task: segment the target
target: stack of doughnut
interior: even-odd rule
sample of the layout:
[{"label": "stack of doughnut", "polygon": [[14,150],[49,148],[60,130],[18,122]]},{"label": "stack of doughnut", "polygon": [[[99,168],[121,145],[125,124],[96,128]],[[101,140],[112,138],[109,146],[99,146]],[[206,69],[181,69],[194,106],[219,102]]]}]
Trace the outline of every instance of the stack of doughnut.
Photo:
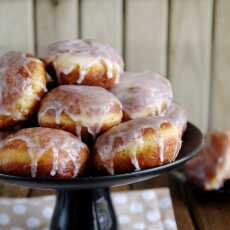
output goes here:
[{"label": "stack of doughnut", "polygon": [[[48,46],[46,54],[40,59],[28,54],[17,52],[9,52],[0,56],[0,129],[1,133],[0,150],[0,173],[22,176],[59,179],[71,179],[83,174],[89,170],[94,175],[98,173],[109,174],[125,173],[159,166],[175,160],[181,147],[183,134],[187,122],[186,113],[183,108],[173,102],[173,94],[171,85],[167,78],[158,73],[148,71],[144,72],[124,72],[124,64],[122,58],[110,45],[101,43],[89,39],[71,40],[60,41]],[[47,75],[57,84],[51,89],[47,89],[48,80]]]}]

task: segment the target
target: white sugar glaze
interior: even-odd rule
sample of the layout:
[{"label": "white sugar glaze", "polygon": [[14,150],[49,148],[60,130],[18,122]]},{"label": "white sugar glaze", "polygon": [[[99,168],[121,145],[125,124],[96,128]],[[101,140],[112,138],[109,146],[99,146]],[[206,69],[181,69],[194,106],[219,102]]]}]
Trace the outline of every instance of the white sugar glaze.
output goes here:
[{"label": "white sugar glaze", "polygon": [[113,106],[116,105],[120,107],[120,111],[122,111],[121,105],[118,99],[112,94],[104,89],[100,87],[92,86],[63,85],[54,89],[47,94],[42,103],[38,116],[41,123],[42,117],[52,110],[55,114],[57,124],[60,124],[61,116],[64,113],[68,115],[72,120],[76,122],[76,126],[75,129],[76,135],[80,137],[82,127],[86,127],[89,133],[90,133],[94,136],[101,131],[101,126],[105,120],[106,116],[110,111]]},{"label": "white sugar glaze", "polygon": [[[131,156],[130,154],[131,161],[137,171],[140,169],[139,163],[136,154],[137,146],[141,147],[144,145],[143,134],[144,129],[148,129],[149,128],[154,129],[157,133],[156,138],[156,142],[159,147],[159,154],[160,162],[163,163],[164,161],[164,139],[160,131],[160,125],[168,121],[168,117],[147,117],[145,118],[139,118],[122,123],[119,125],[112,128],[98,137],[95,147],[105,167],[110,174],[114,174],[114,167],[113,163],[115,156],[115,152],[118,152],[130,145],[131,149]],[[178,130],[178,145],[176,149],[175,156],[176,156],[179,150],[181,145],[180,136]],[[117,140],[121,140],[118,145],[114,146],[116,141]],[[172,125],[177,131],[178,129],[173,124]],[[135,144],[131,142],[135,140]]]},{"label": "white sugar glaze", "polygon": [[[44,153],[51,150],[53,155],[52,168],[50,172],[50,176],[55,176],[58,172],[62,174],[65,172],[68,161],[73,161],[74,170],[73,177],[77,176],[80,166],[79,162],[80,156],[80,152],[83,148],[87,148],[86,145],[81,142],[78,138],[67,132],[61,130],[46,128],[36,127],[38,128],[31,128],[23,129],[9,136],[0,143],[0,148],[2,148],[13,141],[18,140],[24,142],[27,148],[27,150],[31,160],[31,176],[36,178],[37,172],[37,168],[39,160]],[[60,153],[64,153],[66,155],[65,160],[59,158]]]},{"label": "white sugar glaze", "polygon": [[[76,83],[81,84],[89,70],[93,65],[101,62],[106,66],[107,70],[107,74],[108,78],[112,78],[114,68],[118,73],[118,77],[123,70],[124,66],[122,58],[118,54],[111,46],[107,44],[103,44],[90,39],[85,39],[81,40],[67,40],[61,41],[54,43],[49,46],[45,59],[48,64],[52,62],[55,68],[57,76],[59,77],[61,73],[68,74],[72,72],[76,67],[78,65],[80,69],[80,76]],[[120,78],[116,78],[117,81]]]},{"label": "white sugar glaze", "polygon": [[180,131],[181,136],[186,128],[187,122],[187,114],[184,108],[183,108],[179,105],[175,103],[172,103],[172,104],[169,108],[165,115],[165,116],[169,117],[168,118]]},{"label": "white sugar glaze", "polygon": [[159,129],[158,134],[158,142],[159,150],[160,162],[163,163],[164,161],[164,152],[165,148],[164,143],[164,138]]},{"label": "white sugar glaze", "polygon": [[81,133],[82,127],[80,125],[76,125],[75,130],[76,135],[81,139]]},{"label": "white sugar glaze", "polygon": [[17,109],[17,105],[20,101],[22,95],[27,96],[32,99],[36,100],[40,100],[40,99],[33,90],[33,84],[37,84],[44,91],[46,91],[46,87],[44,83],[37,79],[32,80],[32,75],[27,65],[31,62],[41,62],[37,59],[29,56],[18,52],[8,52],[0,57],[0,115],[10,116],[14,119],[19,119],[23,118],[26,111],[20,111]]},{"label": "white sugar glaze", "polygon": [[117,96],[123,105],[123,109],[128,115],[131,119],[148,116],[163,115],[171,104],[173,98],[173,94],[170,82],[166,78],[161,75],[157,73],[147,71],[145,72],[136,73],[134,72],[125,72],[121,75],[121,79],[119,84],[114,87],[111,92]]}]

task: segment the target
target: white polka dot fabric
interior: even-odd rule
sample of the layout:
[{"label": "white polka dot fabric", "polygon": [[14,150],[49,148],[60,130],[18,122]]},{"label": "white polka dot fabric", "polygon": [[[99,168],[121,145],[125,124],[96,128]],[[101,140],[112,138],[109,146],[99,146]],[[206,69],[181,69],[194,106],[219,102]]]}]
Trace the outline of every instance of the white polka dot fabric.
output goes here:
[{"label": "white polka dot fabric", "polygon": [[55,201],[55,197],[53,195],[48,197],[24,198],[0,198],[0,230],[28,230],[30,229],[35,230],[43,230],[48,229],[49,223],[52,216],[53,209]]},{"label": "white polka dot fabric", "polygon": [[153,189],[140,191],[136,191],[122,192],[113,193],[112,197],[115,208],[118,215],[118,219],[122,230],[176,230],[177,228],[174,215],[170,194],[168,189],[165,188],[161,189]]},{"label": "white polka dot fabric", "polygon": [[[166,187],[162,189],[155,189],[139,191],[117,192],[112,193],[112,198],[117,215],[121,230],[176,230],[177,228],[175,220],[169,191]],[[55,196],[46,196],[48,197],[24,198],[0,198],[0,229],[3,230],[48,230],[49,223],[51,219],[55,201]]]}]

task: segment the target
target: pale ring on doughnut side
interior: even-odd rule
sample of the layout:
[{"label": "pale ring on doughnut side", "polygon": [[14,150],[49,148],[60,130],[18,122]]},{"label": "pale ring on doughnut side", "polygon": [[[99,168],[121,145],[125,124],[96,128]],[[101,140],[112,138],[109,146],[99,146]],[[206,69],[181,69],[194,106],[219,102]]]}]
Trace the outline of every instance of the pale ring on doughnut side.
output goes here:
[{"label": "pale ring on doughnut side", "polygon": [[60,84],[76,84],[89,85],[100,86],[106,88],[110,88],[119,82],[120,75],[123,70],[124,66],[123,61],[121,57],[111,46],[107,44],[103,44],[90,39],[84,39],[80,40],[67,40],[61,41],[51,44],[48,48],[44,59],[47,65],[47,69],[54,70],[57,78]]}]

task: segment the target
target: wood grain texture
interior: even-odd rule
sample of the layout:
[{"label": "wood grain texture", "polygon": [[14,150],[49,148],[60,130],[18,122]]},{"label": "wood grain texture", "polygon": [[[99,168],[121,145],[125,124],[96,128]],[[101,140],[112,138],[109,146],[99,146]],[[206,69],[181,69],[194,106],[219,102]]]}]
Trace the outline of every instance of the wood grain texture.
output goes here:
[{"label": "wood grain texture", "polygon": [[169,176],[169,183],[170,191],[172,198],[173,205],[177,224],[178,230],[195,230],[196,228],[195,224],[193,221],[190,211],[188,207],[188,202],[185,195],[184,185],[179,181],[172,176]]},{"label": "wood grain texture", "polygon": [[29,189],[26,187],[19,186],[5,183],[0,183],[0,198],[1,196],[6,197],[27,197],[29,193]]},{"label": "wood grain texture", "polygon": [[81,3],[81,38],[90,38],[95,39],[99,41],[109,43],[116,49],[117,49],[120,54],[122,54],[122,31],[123,9],[122,0],[83,0]]},{"label": "wood grain texture", "polygon": [[34,25],[33,4],[33,0],[23,0],[25,1],[13,0],[10,1],[6,0],[1,0],[0,3],[0,47],[2,47],[11,50],[15,50],[27,52],[34,52],[34,31],[33,27]]},{"label": "wood grain texture", "polygon": [[187,190],[186,195],[187,193],[190,209],[194,218],[194,222],[196,223],[197,229],[202,230],[228,230],[230,225],[229,212],[230,214],[230,201],[229,194],[215,194],[217,195],[211,194],[207,194],[203,193],[203,194],[197,191],[195,192],[190,189],[187,186]]},{"label": "wood grain texture", "polygon": [[197,0],[187,1],[175,0],[171,2],[170,32],[169,55],[169,75],[172,81],[175,93],[175,99],[187,109],[190,121],[194,122],[197,125],[204,131],[207,129],[208,123],[210,79],[210,65],[211,45],[212,23],[213,0]]},{"label": "wood grain texture", "polygon": [[58,40],[71,39],[78,37],[78,0],[36,0],[36,42],[37,40],[36,46],[38,55],[41,56],[44,54],[44,51],[49,44],[53,42]]},{"label": "wood grain texture", "polygon": [[125,55],[127,70],[138,71],[151,70],[165,74],[166,73],[167,59],[167,40],[168,18],[168,0],[126,0],[126,25],[125,48],[126,46]]},{"label": "wood grain texture", "polygon": [[50,190],[46,189],[47,190],[37,189],[30,189],[30,191],[28,197],[37,197],[42,196],[55,195],[55,191],[54,190]]},{"label": "wood grain texture", "polygon": [[211,103],[211,123],[210,125],[212,129],[221,129],[230,128],[230,103],[229,99],[230,97],[230,24],[229,26],[230,18],[230,1],[226,0],[217,0],[215,6],[215,16],[214,31],[213,54],[213,75]]}]

